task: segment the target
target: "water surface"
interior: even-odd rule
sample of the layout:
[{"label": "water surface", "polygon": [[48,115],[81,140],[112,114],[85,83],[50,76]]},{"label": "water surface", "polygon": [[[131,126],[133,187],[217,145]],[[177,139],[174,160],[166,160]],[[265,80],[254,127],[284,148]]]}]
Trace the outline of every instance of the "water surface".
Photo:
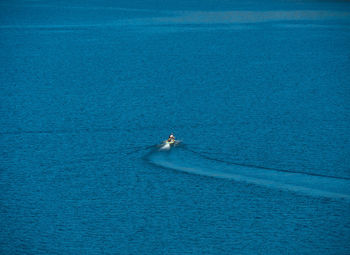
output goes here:
[{"label": "water surface", "polygon": [[[0,156],[0,251],[5,254],[231,254],[350,254],[349,182],[350,174],[350,87],[349,68],[350,4],[344,1],[268,1],[263,5],[257,1],[240,2],[232,1],[144,1],[140,2],[86,1],[16,1],[4,1],[0,5],[0,53],[1,61]],[[156,148],[172,131],[182,143],[169,151],[159,152]]]}]

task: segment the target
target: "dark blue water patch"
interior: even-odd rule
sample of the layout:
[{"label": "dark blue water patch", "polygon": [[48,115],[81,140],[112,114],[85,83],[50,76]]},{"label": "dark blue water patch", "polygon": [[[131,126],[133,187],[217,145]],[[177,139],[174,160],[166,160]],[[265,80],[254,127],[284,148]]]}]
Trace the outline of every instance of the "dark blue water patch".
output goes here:
[{"label": "dark blue water patch", "polygon": [[177,1],[169,0],[160,2],[155,0],[141,1],[135,1],[131,2],[127,1],[104,1],[68,1],[52,2],[48,3],[44,1],[11,1],[11,3],[2,3],[3,6],[17,6],[55,8],[76,9],[74,8],[83,9],[99,9],[104,8],[108,9],[119,8],[142,10],[220,10],[269,10],[292,9],[311,9],[311,10],[315,9],[315,4],[319,10],[320,9],[326,10],[333,9],[344,10],[344,8],[348,8],[346,1],[320,1],[316,3],[311,1],[283,1],[271,0],[267,1],[263,4],[259,2],[249,1],[248,2],[223,0],[218,1],[210,0],[204,2],[192,1]]}]

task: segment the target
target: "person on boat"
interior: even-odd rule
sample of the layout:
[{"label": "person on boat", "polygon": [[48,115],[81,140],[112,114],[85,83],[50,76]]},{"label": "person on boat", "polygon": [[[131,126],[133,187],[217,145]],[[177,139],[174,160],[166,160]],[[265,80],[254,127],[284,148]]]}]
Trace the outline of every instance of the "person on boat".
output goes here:
[{"label": "person on boat", "polygon": [[174,142],[175,140],[175,138],[173,134],[171,132],[171,134],[168,139],[168,142]]}]

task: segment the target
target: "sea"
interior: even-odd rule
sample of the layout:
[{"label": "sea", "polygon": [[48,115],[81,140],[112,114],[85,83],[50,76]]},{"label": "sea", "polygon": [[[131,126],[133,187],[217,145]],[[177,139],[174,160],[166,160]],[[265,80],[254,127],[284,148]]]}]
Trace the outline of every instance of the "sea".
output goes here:
[{"label": "sea", "polygon": [[[197,0],[100,0],[2,0],[0,4],[0,254],[270,254],[350,254],[350,1],[324,0]],[[172,132],[178,143],[169,147],[163,143]]]}]

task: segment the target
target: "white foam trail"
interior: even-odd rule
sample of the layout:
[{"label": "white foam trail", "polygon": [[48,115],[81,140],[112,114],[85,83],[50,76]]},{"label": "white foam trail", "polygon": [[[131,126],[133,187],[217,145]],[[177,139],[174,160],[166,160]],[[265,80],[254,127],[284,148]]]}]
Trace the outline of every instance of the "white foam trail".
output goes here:
[{"label": "white foam trail", "polygon": [[287,172],[283,171],[258,168],[246,166],[228,164],[210,160],[196,155],[188,151],[177,148],[168,153],[164,153],[160,151],[151,153],[147,158],[150,162],[158,166],[184,172],[208,176],[212,177],[230,179],[239,182],[250,183],[271,188],[282,190],[286,190],[311,196],[330,198],[337,199],[342,199],[350,202],[350,180],[346,179],[315,175],[304,173]]},{"label": "white foam trail", "polygon": [[160,150],[170,150],[171,147],[169,143],[163,143],[165,144],[161,146]]}]

